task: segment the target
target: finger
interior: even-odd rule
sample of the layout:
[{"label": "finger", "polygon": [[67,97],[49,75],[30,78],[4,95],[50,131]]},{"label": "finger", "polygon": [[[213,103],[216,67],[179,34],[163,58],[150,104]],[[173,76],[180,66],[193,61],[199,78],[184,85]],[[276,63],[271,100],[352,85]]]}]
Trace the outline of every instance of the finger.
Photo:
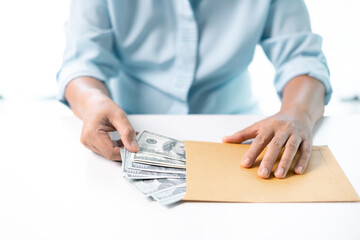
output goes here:
[{"label": "finger", "polygon": [[115,161],[119,161],[123,160],[121,158],[120,151],[120,147],[115,147],[111,149],[103,150],[101,151],[100,154],[101,155],[108,159],[108,160]]},{"label": "finger", "polygon": [[114,147],[114,144],[110,137],[108,133],[102,130],[99,130],[95,135],[93,138],[93,142],[94,146],[101,154],[101,155],[110,160],[116,161],[120,161],[121,160],[120,151],[120,147]]},{"label": "finger", "polygon": [[102,156],[101,152],[94,146],[92,145],[87,144],[83,144],[86,148],[99,155]]},{"label": "finger", "polygon": [[120,138],[119,140],[113,141],[114,147],[120,147],[120,148],[124,146],[123,142],[122,142]]},{"label": "finger", "polygon": [[277,159],[282,149],[289,137],[289,133],[278,133],[273,137],[268,146],[267,150],[258,170],[258,176],[262,178],[268,178]]},{"label": "finger", "polygon": [[297,174],[302,174],[304,171],[307,165],[311,155],[312,146],[311,141],[303,141],[300,146],[300,155],[296,165],[294,169],[294,172]]},{"label": "finger", "polygon": [[285,178],[285,177],[296,154],[296,153],[299,148],[301,142],[301,138],[294,135],[293,136],[292,134],[286,143],[284,151],[278,166],[274,173],[275,177],[280,178]]},{"label": "finger", "polygon": [[111,117],[110,121],[111,123],[116,129],[119,133],[121,137],[121,139],[124,145],[128,150],[132,152],[136,152],[140,149],[137,141],[135,132],[124,112],[119,112],[112,117]]},{"label": "finger", "polygon": [[258,156],[270,141],[272,138],[274,134],[272,129],[266,129],[259,133],[255,138],[249,149],[245,154],[242,160],[241,166],[245,167],[251,167],[255,161]]},{"label": "finger", "polygon": [[255,138],[258,133],[258,130],[256,126],[254,125],[251,126],[246,128],[230,136],[227,136],[223,137],[222,141],[228,143],[240,143],[246,140],[250,139]]},{"label": "finger", "polygon": [[[91,150],[95,153],[101,156],[106,158],[106,156],[104,156],[104,154],[98,150],[95,146],[92,146]],[[110,159],[108,160],[117,161],[121,161],[121,156],[120,154],[120,159],[117,158],[117,157],[114,159]],[[116,150],[118,149],[114,149],[114,151],[118,151]],[[118,150],[119,152],[120,150],[120,149]]]},{"label": "finger", "polygon": [[[84,144],[85,147],[90,150],[94,153],[100,156],[105,157],[103,153],[97,149],[94,145]],[[118,159],[113,160],[115,161],[121,161],[121,157],[120,155],[120,160]]]},{"label": "finger", "polygon": [[[120,148],[124,147],[124,143],[120,140],[122,139],[120,139],[115,141],[112,140],[114,144],[114,147],[119,147]],[[139,132],[136,131],[135,134],[136,136],[139,135]]]},{"label": "finger", "polygon": [[[120,148],[124,147],[124,145],[121,139],[117,139],[119,140],[112,140],[114,145],[114,147],[120,147]],[[137,130],[135,133],[137,137],[139,133],[139,132]]]},{"label": "finger", "polygon": [[90,150],[97,154],[101,156],[103,156],[99,150],[94,146],[88,147]]}]

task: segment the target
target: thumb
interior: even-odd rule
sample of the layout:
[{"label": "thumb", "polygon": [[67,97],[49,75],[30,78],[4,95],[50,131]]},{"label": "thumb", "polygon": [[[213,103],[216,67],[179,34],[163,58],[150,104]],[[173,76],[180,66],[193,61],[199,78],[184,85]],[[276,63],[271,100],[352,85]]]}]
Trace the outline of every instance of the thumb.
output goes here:
[{"label": "thumb", "polygon": [[140,149],[139,145],[137,141],[136,134],[125,113],[121,109],[118,114],[113,114],[113,116],[110,120],[111,123],[114,127],[119,133],[121,137],[121,139],[123,143],[126,148],[127,149],[132,152],[136,152]]},{"label": "thumb", "polygon": [[228,143],[240,143],[249,139],[255,138],[257,134],[257,128],[253,125],[251,126],[233,134],[233,135],[223,137],[222,140],[223,142]]}]

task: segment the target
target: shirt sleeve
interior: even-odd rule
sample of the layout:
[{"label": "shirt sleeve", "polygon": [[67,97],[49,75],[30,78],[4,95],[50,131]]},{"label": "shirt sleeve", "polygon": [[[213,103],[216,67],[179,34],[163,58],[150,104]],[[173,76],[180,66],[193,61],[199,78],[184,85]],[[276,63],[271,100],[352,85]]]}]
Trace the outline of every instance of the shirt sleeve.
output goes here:
[{"label": "shirt sleeve", "polygon": [[305,4],[302,0],[275,0],[272,1],[264,32],[260,43],[265,53],[276,69],[276,74],[274,82],[276,90],[281,99],[283,89],[288,82],[293,78],[300,75],[308,75],[320,81],[325,86],[325,105],[329,102],[332,92],[332,88],[329,79],[330,75],[325,56],[322,51],[322,37],[311,32],[310,19]]},{"label": "shirt sleeve", "polygon": [[108,11],[106,0],[72,0],[71,3],[69,19],[65,26],[66,42],[66,46],[62,65],[57,75],[57,79],[59,87],[59,92],[58,97],[60,101],[65,102],[65,89],[68,83],[75,78],[83,76],[93,77],[101,81],[105,82],[112,76],[118,72],[120,67],[120,63],[114,52],[114,36]]}]

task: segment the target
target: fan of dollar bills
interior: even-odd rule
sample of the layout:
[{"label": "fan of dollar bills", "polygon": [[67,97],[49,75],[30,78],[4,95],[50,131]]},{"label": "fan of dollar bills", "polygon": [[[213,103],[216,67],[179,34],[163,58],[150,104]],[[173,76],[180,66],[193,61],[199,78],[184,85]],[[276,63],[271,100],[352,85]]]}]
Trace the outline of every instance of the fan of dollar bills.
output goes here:
[{"label": "fan of dollar bills", "polygon": [[122,164],[122,168],[124,176],[128,181],[146,197],[150,197],[164,205],[168,205],[182,200],[186,192],[186,167],[184,142],[179,140],[160,135],[152,132],[144,131],[139,135],[138,140],[140,147],[139,152],[133,153],[124,148],[121,150]]}]

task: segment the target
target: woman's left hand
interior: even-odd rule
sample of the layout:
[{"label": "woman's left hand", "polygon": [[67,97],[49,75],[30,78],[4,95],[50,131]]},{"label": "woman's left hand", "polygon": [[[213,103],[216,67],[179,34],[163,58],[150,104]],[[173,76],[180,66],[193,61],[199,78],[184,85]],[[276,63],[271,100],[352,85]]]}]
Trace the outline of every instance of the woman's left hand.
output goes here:
[{"label": "woman's left hand", "polygon": [[266,146],[268,147],[259,167],[258,174],[261,178],[268,178],[277,159],[283,147],[284,147],[284,151],[277,167],[274,173],[275,177],[280,178],[284,178],[286,175],[297,151],[300,150],[300,154],[294,169],[294,173],[301,174],[306,167],[310,157],[312,146],[312,131],[314,123],[307,112],[297,109],[290,109],[292,110],[281,111],[274,115],[254,124],[249,127],[230,136],[223,137],[223,142],[232,143],[240,143],[246,140],[254,138],[254,140],[249,149],[243,158],[241,164],[244,167],[248,168],[252,166],[256,159]]}]

